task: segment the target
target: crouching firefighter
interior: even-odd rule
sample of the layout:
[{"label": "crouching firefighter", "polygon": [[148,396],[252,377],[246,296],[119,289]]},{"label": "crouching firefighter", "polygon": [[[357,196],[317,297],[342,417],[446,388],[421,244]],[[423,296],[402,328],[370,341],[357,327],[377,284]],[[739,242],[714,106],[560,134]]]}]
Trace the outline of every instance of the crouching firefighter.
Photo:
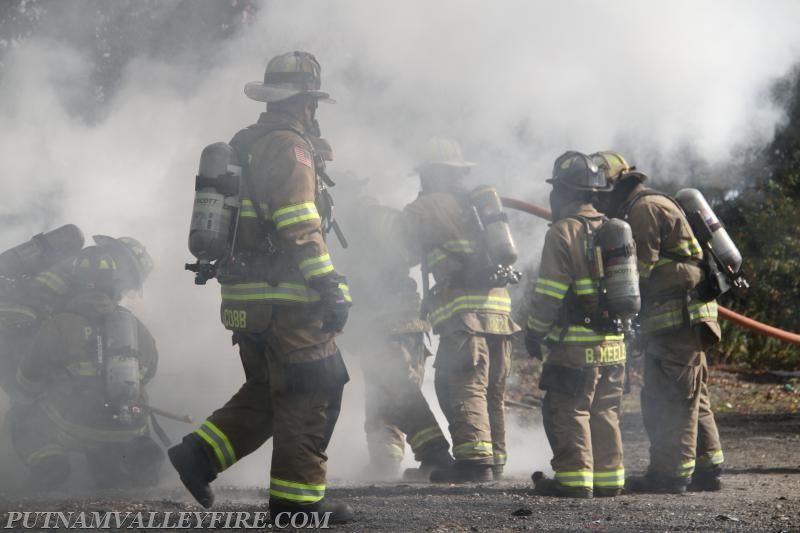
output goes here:
[{"label": "crouching firefighter", "polygon": [[730,273],[733,284],[747,283],[738,275],[741,257],[721,224],[715,222],[710,229],[702,220],[717,222],[713,212],[703,213],[696,230],[693,222],[699,215],[694,208],[694,190],[684,189],[674,198],[643,186],[647,176],[631,167],[619,153],[600,152],[591,156],[605,171],[614,188],[605,197],[603,210],[611,216],[617,216],[630,224],[635,242],[642,297],[641,329],[645,357],[644,380],[641,396],[643,421],[650,440],[650,462],[645,476],[630,476],[626,482],[626,490],[646,492],[682,493],[689,487],[700,490],[719,490],[723,454],[708,394],[708,370],[705,351],[720,340],[721,331],[717,321],[716,296],[726,289],[726,278],[711,260],[719,259],[727,263],[721,271]]},{"label": "crouching firefighter", "polygon": [[69,293],[65,295],[60,309],[44,320],[33,340],[32,347],[20,362],[17,377],[20,389],[28,398],[27,404],[17,406],[11,425],[12,443],[30,471],[28,486],[33,489],[51,489],[65,483],[71,470],[70,452],[85,454],[88,469],[95,483],[101,487],[151,486],[156,484],[164,457],[163,449],[151,438],[145,385],[153,378],[157,370],[158,356],[154,340],[143,324],[128,310],[118,305],[123,292],[138,289],[153,266],[150,256],[137,240],[125,237],[117,239],[105,236],[94,236],[98,246],[87,247],[71,260]]},{"label": "crouching firefighter", "polygon": [[[351,507],[325,499],[327,447],[339,414],[343,388],[349,377],[334,339],[347,322],[350,295],[344,277],[335,271],[323,237],[333,220],[321,157],[316,157],[311,137],[320,137],[315,114],[319,101],[331,101],[327,93],[320,91],[320,65],[311,53],[291,52],[270,59],[262,82],[247,83],[245,95],[268,105],[255,124],[236,133],[229,146],[219,142],[206,148],[201,158],[189,244],[199,263],[186,268],[197,271],[200,282],[215,273],[222,290],[221,318],[225,327],[233,332],[233,342],[238,345],[246,380],[238,392],[167,453],[185,486],[202,506],[210,507],[214,501],[210,483],[217,475],[273,438],[270,484],[270,511],[274,519],[279,513],[330,513],[330,523],[352,519]],[[228,237],[227,246],[219,246],[220,235]]]},{"label": "crouching firefighter", "polygon": [[533,474],[535,492],[542,495],[585,498],[620,495],[624,485],[623,451],[619,423],[619,413],[624,384],[626,355],[623,331],[639,310],[638,280],[630,228],[622,221],[606,219],[594,206],[597,192],[608,188],[605,176],[587,155],[567,151],[555,161],[550,202],[554,222],[546,234],[538,276],[530,303],[525,346],[532,357],[544,360],[539,387],[546,391],[542,407],[544,428],[553,453],[551,464],[555,474],[554,479],[545,478],[540,471]]},{"label": "crouching firefighter", "polygon": [[[451,139],[434,137],[424,145],[421,161],[418,167],[422,189],[418,198],[404,209],[402,218],[413,264],[422,263],[423,309],[440,341],[435,360],[435,388],[440,405],[449,425],[455,462],[451,467],[433,470],[430,477],[431,482],[479,482],[501,477],[506,460],[506,447],[504,417],[504,396],[511,358],[511,335],[520,329],[510,317],[511,301],[505,284],[519,281],[519,273],[510,268],[518,255],[495,188],[484,185],[472,191],[466,189],[464,179],[474,164],[464,159],[459,145]],[[430,290],[427,285],[429,272],[437,284]]]}]

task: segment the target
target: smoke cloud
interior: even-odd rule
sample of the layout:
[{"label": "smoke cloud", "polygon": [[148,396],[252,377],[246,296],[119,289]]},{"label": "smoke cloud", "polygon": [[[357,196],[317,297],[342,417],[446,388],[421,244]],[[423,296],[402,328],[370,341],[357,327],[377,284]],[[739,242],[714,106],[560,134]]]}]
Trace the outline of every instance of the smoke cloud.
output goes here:
[{"label": "smoke cloud", "polygon": [[[75,223],[87,234],[132,235],[145,243],[157,263],[141,298],[127,302],[155,334],[161,353],[160,371],[150,388],[153,402],[169,410],[188,411],[200,420],[227,399],[244,379],[238,357],[218,319],[219,292],[215,282],[197,288],[182,265],[191,259],[186,244],[195,175],[201,149],[212,142],[229,139],[238,129],[253,122],[264,107],[242,95],[244,83],[261,78],[268,57],[293,49],[315,52],[323,67],[323,87],[339,102],[317,111],[323,132],[336,149],[331,173],[369,179],[366,191],[397,208],[414,199],[418,185],[411,175],[418,144],[435,134],[459,138],[469,159],[477,162],[475,181],[495,183],[503,194],[546,204],[546,185],[553,160],[565,150],[619,149],[645,170],[658,167],[654,181],[687,179],[690,162],[681,159],[687,149],[711,165],[732,159],[743,146],[766,145],[783,113],[768,97],[769,85],[800,58],[800,4],[793,1],[557,2],[451,0],[387,2],[299,1],[261,3],[258,16],[238,33],[211,46],[171,50],[170,34],[155,35],[150,52],[114,66],[120,71],[112,94],[97,95],[93,83],[94,61],[70,34],[85,33],[91,19],[73,16],[33,39],[0,45],[4,52],[0,73],[0,206],[0,249],[8,248],[41,231],[66,223]],[[358,382],[346,391],[345,410],[330,451],[332,476],[345,477],[363,462],[367,450],[362,436],[363,402]],[[512,465],[521,472],[545,465],[550,453],[540,433],[520,440],[522,428],[510,428]],[[517,217],[513,218],[526,266],[538,257],[544,223]],[[267,450],[225,477],[243,483],[264,483],[267,477]],[[156,12],[191,25],[192,3],[163,2]],[[189,427],[169,424],[169,433],[176,439]],[[354,360],[350,370],[356,382],[360,372]],[[91,5],[77,0],[72,11]],[[95,104],[102,112],[86,113]]]}]

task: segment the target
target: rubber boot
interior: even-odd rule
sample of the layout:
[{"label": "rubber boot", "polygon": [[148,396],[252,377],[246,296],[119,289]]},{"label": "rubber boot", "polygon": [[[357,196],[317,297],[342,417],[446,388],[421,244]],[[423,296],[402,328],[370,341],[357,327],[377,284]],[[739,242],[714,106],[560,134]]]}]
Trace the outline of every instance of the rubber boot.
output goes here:
[{"label": "rubber boot", "polygon": [[504,473],[504,465],[496,464],[491,467],[492,473],[492,477],[494,481],[499,481],[503,479]]},{"label": "rubber boot", "polygon": [[720,479],[721,469],[720,467],[712,467],[714,468],[696,469],[692,476],[690,484],[688,485],[687,490],[694,492],[709,491],[719,491],[723,487]]},{"label": "rubber boot", "polygon": [[435,469],[431,472],[430,479],[431,483],[480,483],[492,481],[492,476],[491,465],[488,464],[463,462],[455,461],[450,467],[446,468]]},{"label": "rubber boot", "polygon": [[[298,524],[297,528],[316,523],[323,524],[325,520],[325,514],[330,513],[327,520],[327,524],[342,524],[354,520],[354,511],[349,505],[343,502],[330,501],[326,498],[312,504],[296,504],[282,500],[270,498],[269,505],[271,520],[278,528],[293,524]],[[303,526],[299,526],[302,522]]]},{"label": "rubber boot", "polygon": [[455,461],[447,449],[438,449],[427,456],[423,457],[418,468],[409,468],[404,471],[403,478],[406,481],[429,482],[431,474],[434,470],[445,470],[451,468]]},{"label": "rubber boot", "polygon": [[560,497],[587,499],[593,497],[593,489],[585,487],[569,487],[562,484],[556,480],[548,478],[540,471],[536,471],[531,476],[534,486],[534,493],[541,496]]},{"label": "rubber boot", "polygon": [[181,481],[197,502],[205,508],[210,508],[214,501],[214,495],[209,483],[216,478],[217,474],[215,469],[200,437],[192,433],[185,436],[180,444],[170,448],[167,453],[170,461],[175,469],[179,474]]},{"label": "rubber boot", "polygon": [[659,476],[649,473],[643,476],[632,476],[626,477],[625,484],[625,490],[629,492],[650,493],[675,494],[685,494],[690,478],[670,477]]},{"label": "rubber boot", "polygon": [[71,469],[69,458],[67,455],[54,455],[43,459],[30,467],[29,475],[22,488],[25,491],[43,491],[56,489],[65,483],[69,477]]}]

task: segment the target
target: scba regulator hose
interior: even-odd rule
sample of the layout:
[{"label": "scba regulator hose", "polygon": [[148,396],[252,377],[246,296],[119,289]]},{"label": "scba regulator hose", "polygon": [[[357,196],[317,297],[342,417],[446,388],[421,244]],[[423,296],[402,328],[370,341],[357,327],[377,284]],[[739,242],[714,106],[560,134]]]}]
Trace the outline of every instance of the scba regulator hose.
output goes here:
[{"label": "scba regulator hose", "polygon": [[[752,319],[719,305],[719,315],[723,318],[737,325],[780,340],[789,343],[800,345],[800,335],[776,328]],[[527,202],[512,198],[503,197],[501,199],[504,206],[513,209],[517,210],[548,220],[552,220],[552,214],[550,210]]]}]

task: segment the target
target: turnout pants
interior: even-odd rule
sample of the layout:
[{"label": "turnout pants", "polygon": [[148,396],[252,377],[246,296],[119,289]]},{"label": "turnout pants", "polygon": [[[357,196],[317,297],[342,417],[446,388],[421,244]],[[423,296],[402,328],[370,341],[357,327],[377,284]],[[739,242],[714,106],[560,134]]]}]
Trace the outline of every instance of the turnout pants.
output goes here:
[{"label": "turnout pants", "polygon": [[424,461],[434,453],[450,448],[420,388],[424,377],[426,354],[423,332],[390,336],[363,363],[366,385],[366,413],[365,428],[371,462],[376,465],[390,465],[398,463],[404,457],[406,437],[417,461]]},{"label": "turnout pants", "polygon": [[645,352],[644,387],[642,391],[642,413],[645,427],[650,440],[650,459],[648,474],[668,478],[690,478],[698,463],[704,468],[711,468],[722,463],[722,451],[708,396],[708,371],[705,353],[700,349],[692,332],[688,330],[682,334],[658,336],[649,340]]},{"label": "turnout pants", "polygon": [[332,339],[325,343],[308,345],[292,349],[296,345],[302,345],[302,339],[319,336],[319,321],[311,323],[318,330],[307,333],[296,324],[308,320],[300,310],[290,309],[286,311],[274,311],[269,330],[260,334],[235,334],[246,378],[241,388],[224,406],[217,410],[195,431],[203,440],[219,473],[258,448],[269,438],[273,438],[270,486],[270,498],[298,505],[316,503],[324,497],[326,477],[326,450],[340,411],[343,386],[349,378],[342,358]]},{"label": "turnout pants", "polygon": [[597,366],[580,369],[551,364],[544,364],[540,385],[546,392],[542,407],[544,428],[553,453],[551,464],[557,481],[565,487],[588,489],[615,489],[624,487],[624,474],[622,440],[619,425],[619,414],[625,376],[624,365]]},{"label": "turnout pants", "polygon": [[460,329],[441,336],[436,358],[435,386],[440,406],[447,419],[453,444],[453,455],[457,463],[504,465],[507,457],[505,431],[504,395],[511,364],[511,345],[510,336],[470,332]]}]

